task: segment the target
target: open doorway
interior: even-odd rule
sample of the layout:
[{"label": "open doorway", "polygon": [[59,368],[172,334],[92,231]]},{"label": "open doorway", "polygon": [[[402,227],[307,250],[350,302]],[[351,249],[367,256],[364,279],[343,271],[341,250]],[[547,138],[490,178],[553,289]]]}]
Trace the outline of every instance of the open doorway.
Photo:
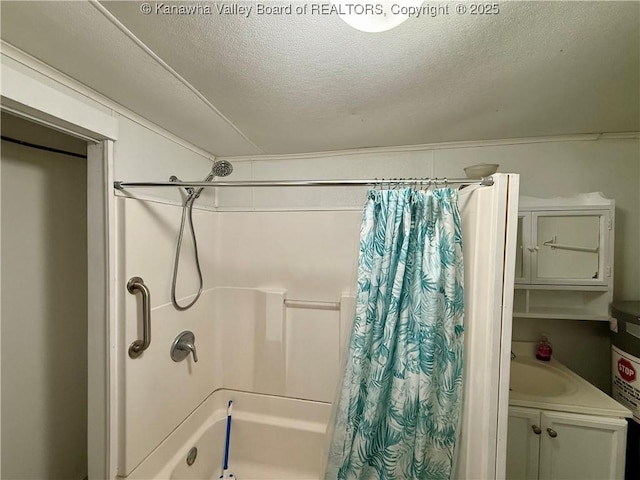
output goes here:
[{"label": "open doorway", "polygon": [[1,468],[3,479],[39,478],[81,480],[87,477],[87,295],[87,142],[2,112],[1,187],[1,297],[2,443]]}]

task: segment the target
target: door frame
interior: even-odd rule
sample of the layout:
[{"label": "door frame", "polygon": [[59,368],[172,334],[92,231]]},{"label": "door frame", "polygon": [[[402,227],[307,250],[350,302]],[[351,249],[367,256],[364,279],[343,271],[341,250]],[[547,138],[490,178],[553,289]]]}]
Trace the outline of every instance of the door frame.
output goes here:
[{"label": "door frame", "polygon": [[89,479],[113,479],[117,473],[117,389],[116,348],[115,241],[115,198],[113,194],[113,172],[114,142],[118,136],[118,119],[84,100],[80,96],[52,86],[53,81],[29,66],[18,64],[3,52],[1,69],[2,81],[0,88],[0,109],[9,113],[87,141],[87,248],[88,278],[87,344],[88,350],[88,416],[87,447]]}]

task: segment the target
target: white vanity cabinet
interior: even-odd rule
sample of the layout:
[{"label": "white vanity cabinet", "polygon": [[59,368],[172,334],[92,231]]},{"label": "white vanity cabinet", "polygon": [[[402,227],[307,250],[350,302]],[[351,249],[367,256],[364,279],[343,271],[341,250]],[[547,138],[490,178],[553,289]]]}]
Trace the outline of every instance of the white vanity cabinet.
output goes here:
[{"label": "white vanity cabinet", "polygon": [[576,479],[583,480],[622,479],[624,475],[624,460],[627,422],[623,419],[543,410],[511,406],[509,412],[506,473],[508,480],[532,479]]},{"label": "white vanity cabinet", "polygon": [[514,317],[598,320],[608,320],[608,305],[612,299],[613,282],[614,202],[598,193],[588,193],[569,198],[544,199],[524,196],[520,198],[517,237],[514,308]]},{"label": "white vanity cabinet", "polygon": [[540,416],[541,412],[535,409],[518,407],[509,407],[506,472],[508,480],[537,480],[539,476],[539,461],[541,426]]}]

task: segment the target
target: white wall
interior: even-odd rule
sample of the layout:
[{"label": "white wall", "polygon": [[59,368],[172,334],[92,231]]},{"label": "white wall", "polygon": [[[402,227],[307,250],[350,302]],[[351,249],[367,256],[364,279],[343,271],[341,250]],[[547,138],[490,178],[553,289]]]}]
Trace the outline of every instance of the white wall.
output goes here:
[{"label": "white wall", "polygon": [[[2,470],[3,478],[83,479],[87,472],[87,327],[86,159],[42,151],[2,141],[2,269]],[[3,133],[39,144],[62,146],[77,151],[78,143],[48,132],[32,129],[3,115]]]},{"label": "white wall", "polygon": [[[640,141],[636,138],[604,138],[596,141],[593,136],[586,136],[584,140],[559,141],[563,138],[524,142],[488,142],[471,145],[443,145],[416,151],[408,151],[387,149],[358,152],[343,152],[282,157],[231,159],[235,167],[232,179],[312,179],[333,178],[464,177],[463,167],[478,163],[499,163],[501,172],[520,173],[520,192],[525,195],[546,197],[565,196],[586,192],[599,191],[616,200],[615,299],[640,299],[640,250],[638,246],[640,227]],[[610,360],[608,324],[586,321],[514,319],[513,339],[532,341],[539,339],[542,332],[548,332],[558,359],[604,391],[609,391]],[[219,207],[220,211],[360,209],[366,188],[264,189],[235,189],[219,189]],[[246,259],[221,259],[230,264],[237,261],[241,272]],[[234,280],[233,270],[222,267],[222,271],[229,271],[230,279]],[[313,253],[309,248],[305,256],[312,257]],[[276,262],[267,258],[264,262]]]},{"label": "white wall", "polygon": [[[194,152],[172,138],[120,114],[116,114],[119,120],[119,136],[114,148],[114,181],[168,181],[173,174],[182,180],[203,180],[211,170],[213,156],[206,156],[198,152]],[[180,204],[183,198],[179,190],[173,187],[166,188],[142,188],[126,190],[123,194],[142,198]],[[205,189],[198,201],[198,207],[214,204],[214,192],[210,189]]]}]

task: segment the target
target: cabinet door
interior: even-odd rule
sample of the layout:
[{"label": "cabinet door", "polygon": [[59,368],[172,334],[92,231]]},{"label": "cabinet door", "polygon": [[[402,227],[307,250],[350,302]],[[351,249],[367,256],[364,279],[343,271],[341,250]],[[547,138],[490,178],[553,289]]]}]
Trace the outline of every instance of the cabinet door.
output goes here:
[{"label": "cabinet door", "polygon": [[530,283],[530,275],[531,253],[533,250],[531,239],[531,212],[519,212],[518,218],[517,231],[516,266],[515,279],[515,283],[522,283],[526,284]]},{"label": "cabinet door", "polygon": [[537,480],[538,476],[538,468],[539,446],[540,434],[535,432],[541,432],[540,415],[540,411],[532,409],[516,407],[509,407],[506,470],[506,478],[509,480]]},{"label": "cabinet door", "polygon": [[546,411],[541,413],[542,421],[542,432],[540,444],[540,479],[568,479],[585,480],[622,479],[624,475],[624,455],[626,443],[626,420]]},{"label": "cabinet door", "polygon": [[532,238],[535,243],[533,250],[531,279],[534,284],[607,285],[611,267],[606,264],[608,256],[609,222],[609,211],[556,211],[534,212],[532,216]]}]

